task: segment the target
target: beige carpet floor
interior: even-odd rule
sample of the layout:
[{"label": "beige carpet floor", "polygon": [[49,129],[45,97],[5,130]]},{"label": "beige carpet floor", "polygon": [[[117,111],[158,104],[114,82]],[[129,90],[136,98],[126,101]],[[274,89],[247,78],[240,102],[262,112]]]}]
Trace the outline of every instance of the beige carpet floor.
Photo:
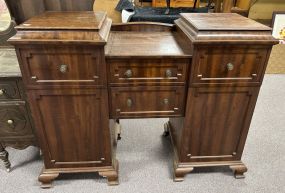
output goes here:
[{"label": "beige carpet floor", "polygon": [[106,179],[102,178],[97,174],[91,174],[61,175],[54,183],[55,187],[51,189],[45,190],[40,189],[37,177],[41,169],[43,164],[37,148],[30,147],[23,151],[8,149],[13,167],[12,173],[6,173],[2,165],[0,169],[0,193],[7,193],[105,193],[257,193],[285,193],[285,187],[285,85],[285,75],[266,75],[257,104],[244,152],[243,159],[244,163],[248,166],[249,170],[246,174],[246,178],[238,180],[233,177],[232,173],[227,167],[221,168],[197,169],[186,177],[184,182],[178,183],[173,182],[172,177],[172,153],[169,139],[162,137],[163,124],[167,119],[148,119],[122,120],[123,130],[122,139],[118,145],[118,159],[120,163],[120,185],[112,187],[107,186]]}]

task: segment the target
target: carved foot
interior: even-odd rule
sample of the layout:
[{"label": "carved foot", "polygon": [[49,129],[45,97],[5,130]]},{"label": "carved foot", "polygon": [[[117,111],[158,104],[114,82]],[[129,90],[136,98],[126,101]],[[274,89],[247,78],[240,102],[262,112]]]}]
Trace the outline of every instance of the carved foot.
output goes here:
[{"label": "carved foot", "polygon": [[164,131],[163,136],[165,137],[169,136],[169,122],[168,122],[164,124]]},{"label": "carved foot", "polygon": [[51,188],[52,186],[52,184],[53,180],[59,176],[59,173],[42,173],[38,178],[38,179],[42,184],[41,183],[41,188],[47,189],[45,188]]},{"label": "carved foot", "polygon": [[180,182],[184,181],[184,179],[185,175],[193,171],[194,168],[192,167],[188,167],[186,168],[176,168],[174,171],[174,182]]},{"label": "carved foot", "polygon": [[11,164],[8,158],[9,157],[9,153],[3,148],[1,148],[0,155],[0,159],[3,161],[7,172],[10,172],[11,170]]},{"label": "carved foot", "polygon": [[115,166],[114,170],[102,171],[99,172],[99,175],[103,176],[101,177],[106,177],[108,181],[108,185],[111,186],[117,185],[119,184],[118,175],[118,162],[117,160]]},{"label": "carved foot", "polygon": [[240,179],[245,178],[244,173],[247,172],[247,167],[243,164],[239,164],[241,165],[233,165],[229,167],[233,170],[235,178],[238,179]]}]

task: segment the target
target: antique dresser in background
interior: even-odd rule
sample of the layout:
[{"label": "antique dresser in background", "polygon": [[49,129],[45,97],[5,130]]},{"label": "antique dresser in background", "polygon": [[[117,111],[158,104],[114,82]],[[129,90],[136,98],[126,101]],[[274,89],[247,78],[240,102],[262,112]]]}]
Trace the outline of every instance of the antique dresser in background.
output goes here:
[{"label": "antique dresser in background", "polygon": [[0,66],[0,157],[3,161],[8,171],[10,171],[11,164],[8,158],[8,152],[4,149],[7,147],[12,147],[18,149],[23,149],[31,145],[36,145],[36,141],[34,133],[33,124],[30,114],[29,106],[27,102],[23,85],[20,71],[14,47],[9,47],[0,47],[0,59],[1,57]]}]

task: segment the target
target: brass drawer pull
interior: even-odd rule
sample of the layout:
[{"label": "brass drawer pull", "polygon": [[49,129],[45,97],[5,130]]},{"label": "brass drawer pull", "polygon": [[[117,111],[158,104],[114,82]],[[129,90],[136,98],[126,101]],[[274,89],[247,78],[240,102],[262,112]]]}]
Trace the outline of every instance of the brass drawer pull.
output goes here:
[{"label": "brass drawer pull", "polygon": [[234,69],[234,65],[232,63],[228,63],[227,65],[227,69],[228,71],[232,71]]},{"label": "brass drawer pull", "polygon": [[167,105],[169,104],[169,99],[165,98],[164,100],[163,98],[163,102],[166,106]]},{"label": "brass drawer pull", "polygon": [[127,78],[131,78],[133,75],[132,70],[128,69],[124,74]]},{"label": "brass drawer pull", "polygon": [[15,122],[11,119],[7,120],[7,122],[9,125],[13,125],[14,123]]},{"label": "brass drawer pull", "polygon": [[168,78],[172,77],[172,71],[169,69],[167,69],[165,73],[166,77]]},{"label": "brass drawer pull", "polygon": [[31,80],[36,81],[37,80],[37,76],[33,76],[32,75]]},{"label": "brass drawer pull", "polygon": [[132,99],[128,98],[130,99],[127,99],[127,105],[128,107],[132,107],[133,104]]},{"label": "brass drawer pull", "polygon": [[4,89],[0,89],[0,96],[3,96],[5,92],[5,90]]},{"label": "brass drawer pull", "polygon": [[59,68],[59,71],[62,73],[66,73],[67,71],[67,65],[65,64],[61,64]]},{"label": "brass drawer pull", "polygon": [[257,74],[252,74],[252,77],[257,77]]}]

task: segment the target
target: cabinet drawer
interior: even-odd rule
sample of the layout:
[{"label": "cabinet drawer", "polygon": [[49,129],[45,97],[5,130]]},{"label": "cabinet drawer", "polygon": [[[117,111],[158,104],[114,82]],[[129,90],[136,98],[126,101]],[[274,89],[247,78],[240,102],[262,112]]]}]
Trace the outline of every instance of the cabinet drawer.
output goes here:
[{"label": "cabinet drawer", "polygon": [[17,99],[21,99],[21,95],[19,90],[18,88],[17,81],[15,80],[1,80],[0,83],[0,101],[10,100]]},{"label": "cabinet drawer", "polygon": [[33,134],[31,125],[30,120],[28,115],[28,111],[26,107],[26,103],[23,101],[19,102],[11,102],[7,103],[7,102],[0,103],[0,138],[5,138],[23,136],[29,136],[33,137]]},{"label": "cabinet drawer", "polygon": [[122,60],[116,59],[118,60],[107,60],[110,67],[110,75],[109,73],[110,81],[111,85],[133,84],[152,83],[156,83],[163,84],[161,83],[170,84],[172,83],[177,84],[185,84],[187,77],[187,70],[190,62],[189,59],[179,59],[175,60],[171,59],[154,59],[150,60],[146,59],[136,60]]},{"label": "cabinet drawer", "polygon": [[43,47],[45,48],[20,49],[22,57],[24,57],[23,62],[23,68],[27,72],[23,73],[25,80],[28,85],[35,85],[43,84],[41,85],[68,84],[95,84],[102,85],[105,79],[104,73],[105,71],[104,59],[102,62],[102,58],[100,54],[101,50],[97,48],[93,48],[63,47],[65,48],[57,47],[53,48],[47,47],[49,48]]},{"label": "cabinet drawer", "polygon": [[194,72],[191,78],[191,83],[211,84],[228,83],[260,83],[262,78],[263,71],[265,70],[268,53],[268,48],[252,48],[254,49],[243,47],[211,47],[213,48],[198,49],[194,57],[193,64]]},{"label": "cabinet drawer", "polygon": [[184,99],[185,87],[181,86],[182,87],[146,87],[124,88],[111,88],[111,109],[112,117],[116,118],[139,117],[161,117],[182,116],[184,112],[183,108],[184,106]]}]

